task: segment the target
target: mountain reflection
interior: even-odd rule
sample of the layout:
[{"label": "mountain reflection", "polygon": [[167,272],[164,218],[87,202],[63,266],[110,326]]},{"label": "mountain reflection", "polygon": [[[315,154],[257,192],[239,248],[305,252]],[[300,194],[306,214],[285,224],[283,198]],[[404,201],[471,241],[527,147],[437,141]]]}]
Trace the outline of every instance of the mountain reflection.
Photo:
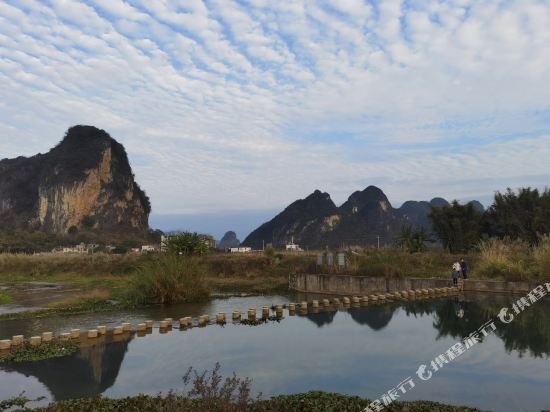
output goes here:
[{"label": "mountain reflection", "polygon": [[[528,354],[533,357],[550,357],[550,302],[546,299],[537,303],[520,314],[509,324],[503,324],[497,321],[497,329],[495,333],[503,342],[508,352],[517,351],[520,357]],[[521,296],[505,300],[500,296],[493,299],[475,300],[458,299],[441,301],[434,307],[435,311],[434,327],[438,330],[440,336],[450,336],[457,339],[461,339],[468,335],[478,327],[490,319],[498,320],[497,315],[502,307],[510,307],[512,302]],[[464,312],[464,318],[457,317],[457,307],[462,308]]]},{"label": "mountain reflection", "polygon": [[[484,295],[469,295],[465,297],[449,297],[437,299],[394,302],[360,308],[352,308],[348,310],[349,315],[333,310],[329,311],[321,310],[317,313],[308,313],[304,316],[320,328],[324,328],[323,335],[329,337],[341,330],[330,326],[342,320],[344,327],[355,327],[349,325],[349,319],[362,326],[366,326],[375,332],[380,331],[387,327],[393,319],[399,318],[402,322],[396,322],[397,338],[403,322],[414,321],[402,317],[428,317],[437,333],[436,339],[449,337],[457,341],[469,335],[489,319],[496,319],[501,307],[508,306],[519,297]],[[70,356],[29,363],[3,364],[0,369],[17,372],[26,376],[33,376],[48,388],[55,400],[95,396],[103,393],[115,384],[129,346],[129,340],[106,344],[104,340],[99,339],[95,344],[81,348],[77,353]],[[497,327],[494,335],[501,339],[507,352],[517,351],[520,357],[524,356],[550,358],[550,298],[529,307],[512,322],[506,325],[496,321]],[[239,328],[223,331],[231,336],[230,332],[237,333]],[[418,339],[434,339],[429,334]],[[227,345],[230,350],[232,340],[229,339]],[[201,332],[207,333],[209,328]]]},{"label": "mountain reflection", "polygon": [[[382,330],[389,324],[397,310],[401,308],[407,316],[421,317],[426,316],[433,316],[433,326],[438,332],[437,339],[448,337],[459,340],[465,338],[490,319],[497,319],[497,315],[502,307],[510,307],[512,302],[520,298],[503,295],[472,295],[467,297],[461,296],[455,296],[450,298],[423,300],[413,300],[401,302],[393,302],[364,308],[350,308],[348,312],[353,320],[360,325],[365,325],[376,331]],[[498,324],[495,333],[503,342],[508,352],[517,351],[520,357],[527,354],[533,357],[550,357],[550,300],[538,302],[518,316],[509,325]],[[304,316],[319,327],[328,326],[334,322],[337,311],[332,310],[315,313],[309,313]]]},{"label": "mountain reflection", "polygon": [[128,348],[129,340],[115,342],[107,344],[104,342],[81,348],[81,350],[70,356],[55,358],[37,362],[13,363],[1,367],[7,371],[15,371],[27,376],[34,376],[50,390],[54,399],[59,400],[86,397],[92,397],[102,393],[114,384],[118,375],[123,360]]},{"label": "mountain reflection", "polygon": [[[389,303],[384,305],[367,307],[368,308],[351,308],[347,310],[353,320],[361,325],[366,325],[376,331],[380,330],[387,326],[392,318],[394,312],[398,309],[399,305]],[[333,310],[328,311],[321,311],[317,313],[308,312],[304,317],[315,323],[318,327],[322,327],[326,325],[330,325],[334,320],[337,311]]]}]

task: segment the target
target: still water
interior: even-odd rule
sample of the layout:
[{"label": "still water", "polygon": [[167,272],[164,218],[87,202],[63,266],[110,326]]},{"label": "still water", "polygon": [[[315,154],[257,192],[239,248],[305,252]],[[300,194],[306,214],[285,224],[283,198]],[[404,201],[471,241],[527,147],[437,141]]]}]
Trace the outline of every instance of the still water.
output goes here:
[{"label": "still water", "polygon": [[[69,357],[25,364],[0,365],[0,400],[24,391],[30,397],[45,396],[49,399],[63,399],[101,394],[112,397],[183,389],[182,377],[190,365],[199,370],[212,369],[218,361],[225,376],[235,371],[238,376],[253,378],[253,392],[262,392],[264,397],[277,394],[322,390],[375,398],[415,373],[420,364],[426,363],[496,315],[501,307],[509,305],[514,298],[508,296],[468,295],[428,300],[390,303],[362,308],[316,313],[303,316],[286,316],[281,321],[255,326],[231,324],[159,334],[158,330],[144,337],[135,337],[129,341],[88,347]],[[536,303],[507,326],[497,322],[497,330],[425,382],[414,380],[418,384],[401,399],[406,400],[426,399],[499,411],[539,411],[550,407],[550,299]],[[284,297],[217,299],[202,307],[178,308],[178,315],[208,313],[265,305],[286,301]],[[151,313],[134,315],[137,321]],[[30,329],[38,326],[28,323]]]}]

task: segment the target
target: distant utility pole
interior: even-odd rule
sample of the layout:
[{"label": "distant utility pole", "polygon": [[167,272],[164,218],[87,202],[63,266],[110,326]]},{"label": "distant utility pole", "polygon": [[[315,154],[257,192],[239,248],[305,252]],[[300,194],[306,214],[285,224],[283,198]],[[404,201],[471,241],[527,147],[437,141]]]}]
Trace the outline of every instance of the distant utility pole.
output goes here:
[{"label": "distant utility pole", "polygon": [[381,236],[377,235],[377,248],[380,249],[380,237]]}]

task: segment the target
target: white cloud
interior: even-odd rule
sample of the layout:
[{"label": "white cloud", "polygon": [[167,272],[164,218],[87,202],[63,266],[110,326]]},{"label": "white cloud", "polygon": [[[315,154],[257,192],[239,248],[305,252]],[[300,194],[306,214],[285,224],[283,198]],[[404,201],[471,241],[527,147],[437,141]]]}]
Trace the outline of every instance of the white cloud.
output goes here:
[{"label": "white cloud", "polygon": [[139,181],[150,194],[157,213],[277,208],[317,188],[329,191],[339,203],[353,191],[369,184],[379,184],[394,202],[440,196],[467,198],[515,185],[539,184],[549,178],[550,124],[550,6],[545,1],[487,1],[368,2],[360,0],[272,2],[260,0],[234,2],[107,0],[41,2],[29,0],[0,2],[0,157],[43,152],[55,144],[69,126],[79,123],[92,124],[105,129],[127,146]]}]

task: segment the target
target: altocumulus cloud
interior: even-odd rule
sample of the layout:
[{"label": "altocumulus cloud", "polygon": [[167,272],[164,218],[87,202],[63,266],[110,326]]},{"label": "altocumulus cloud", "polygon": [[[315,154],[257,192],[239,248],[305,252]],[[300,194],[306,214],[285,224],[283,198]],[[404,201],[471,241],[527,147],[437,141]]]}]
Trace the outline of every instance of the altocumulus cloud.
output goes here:
[{"label": "altocumulus cloud", "polygon": [[55,144],[71,124],[92,124],[104,129],[127,146],[138,179],[151,197],[155,213],[185,213],[277,208],[318,188],[329,191],[337,201],[368,184],[380,185],[395,203],[438,195],[469,200],[509,186],[543,185],[549,181],[550,135],[550,4],[545,1],[389,1],[337,0],[327,1],[209,0],[156,1],[142,0],[43,0],[5,0],[0,3],[0,148],[2,158],[43,152]]}]

